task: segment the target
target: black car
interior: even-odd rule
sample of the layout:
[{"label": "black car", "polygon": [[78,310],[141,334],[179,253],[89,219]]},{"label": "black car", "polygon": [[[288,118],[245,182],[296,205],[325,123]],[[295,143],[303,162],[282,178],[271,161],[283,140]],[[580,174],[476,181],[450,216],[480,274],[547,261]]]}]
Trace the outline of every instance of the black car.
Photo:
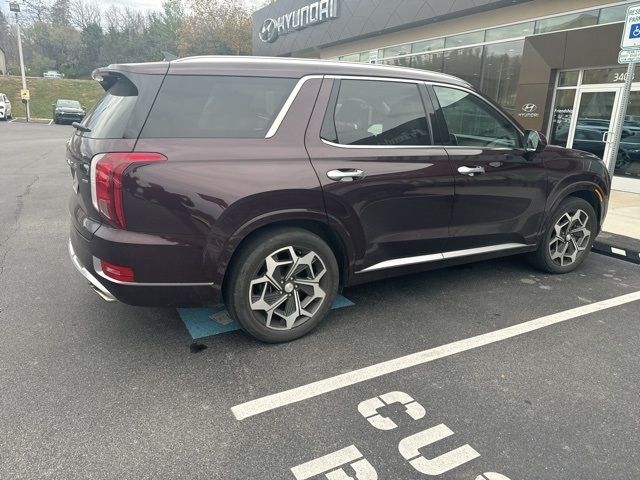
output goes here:
[{"label": "black car", "polygon": [[85,111],[80,103],[75,100],[59,99],[52,105],[53,109],[52,115],[54,123],[58,124],[63,123],[79,122],[85,117]]}]

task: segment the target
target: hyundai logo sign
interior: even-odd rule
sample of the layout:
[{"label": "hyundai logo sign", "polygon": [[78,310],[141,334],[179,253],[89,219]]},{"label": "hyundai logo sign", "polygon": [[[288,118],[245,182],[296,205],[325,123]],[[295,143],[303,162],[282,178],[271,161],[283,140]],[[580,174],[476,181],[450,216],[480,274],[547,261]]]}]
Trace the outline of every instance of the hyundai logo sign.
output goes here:
[{"label": "hyundai logo sign", "polygon": [[288,13],[277,18],[269,18],[264,21],[258,34],[261,41],[267,43],[273,43],[282,35],[330,20],[338,17],[338,0],[320,0]]},{"label": "hyundai logo sign", "polygon": [[528,113],[532,113],[536,111],[537,109],[537,105],[532,103],[527,103],[522,106],[522,111]]}]

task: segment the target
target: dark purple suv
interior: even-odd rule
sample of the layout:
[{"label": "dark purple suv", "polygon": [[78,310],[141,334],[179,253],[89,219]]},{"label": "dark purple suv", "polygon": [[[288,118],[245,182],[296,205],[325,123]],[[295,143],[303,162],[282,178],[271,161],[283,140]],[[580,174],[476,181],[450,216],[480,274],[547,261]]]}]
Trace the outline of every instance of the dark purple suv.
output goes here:
[{"label": "dark purple suv", "polygon": [[320,61],[241,57],[197,57],[162,63],[115,65],[93,72],[107,93],[70,138],[67,157],[75,190],[70,202],[72,224],[69,251],[74,264],[104,299],[138,305],[195,305],[225,303],[229,312],[249,334],[269,342],[292,340],[311,331],[327,313],[339,288],[386,277],[512,254],[528,253],[534,264],[551,273],[571,272],[585,259],[607,211],[610,178],[602,161],[589,153],[548,146],[542,134],[523,130],[512,118],[462,80],[450,76],[411,69]]}]

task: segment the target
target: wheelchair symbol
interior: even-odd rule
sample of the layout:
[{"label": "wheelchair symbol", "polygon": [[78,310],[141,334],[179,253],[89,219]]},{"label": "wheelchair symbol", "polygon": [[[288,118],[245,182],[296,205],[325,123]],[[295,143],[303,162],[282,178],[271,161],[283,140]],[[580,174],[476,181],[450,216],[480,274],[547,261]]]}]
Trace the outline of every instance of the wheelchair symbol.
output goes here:
[{"label": "wheelchair symbol", "polygon": [[640,24],[633,24],[630,29],[630,33],[629,38],[631,39],[635,39],[640,37]]}]

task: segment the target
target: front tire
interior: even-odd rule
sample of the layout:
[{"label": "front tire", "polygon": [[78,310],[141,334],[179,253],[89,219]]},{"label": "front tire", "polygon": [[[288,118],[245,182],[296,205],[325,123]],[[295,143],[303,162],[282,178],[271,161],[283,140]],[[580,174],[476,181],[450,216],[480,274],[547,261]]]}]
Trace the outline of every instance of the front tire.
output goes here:
[{"label": "front tire", "polygon": [[287,342],[304,336],[316,327],[326,315],[331,307],[337,293],[339,278],[338,264],[332,250],[320,237],[308,231],[295,228],[278,228],[261,233],[248,241],[234,258],[224,291],[225,302],[228,311],[245,332],[262,341],[270,343]]},{"label": "front tire", "polygon": [[590,251],[595,239],[597,224],[596,214],[592,206],[583,199],[575,197],[569,197],[560,204],[550,219],[543,238],[537,250],[529,257],[532,264],[538,268],[548,273],[561,274],[568,273],[576,269],[585,259]]}]

